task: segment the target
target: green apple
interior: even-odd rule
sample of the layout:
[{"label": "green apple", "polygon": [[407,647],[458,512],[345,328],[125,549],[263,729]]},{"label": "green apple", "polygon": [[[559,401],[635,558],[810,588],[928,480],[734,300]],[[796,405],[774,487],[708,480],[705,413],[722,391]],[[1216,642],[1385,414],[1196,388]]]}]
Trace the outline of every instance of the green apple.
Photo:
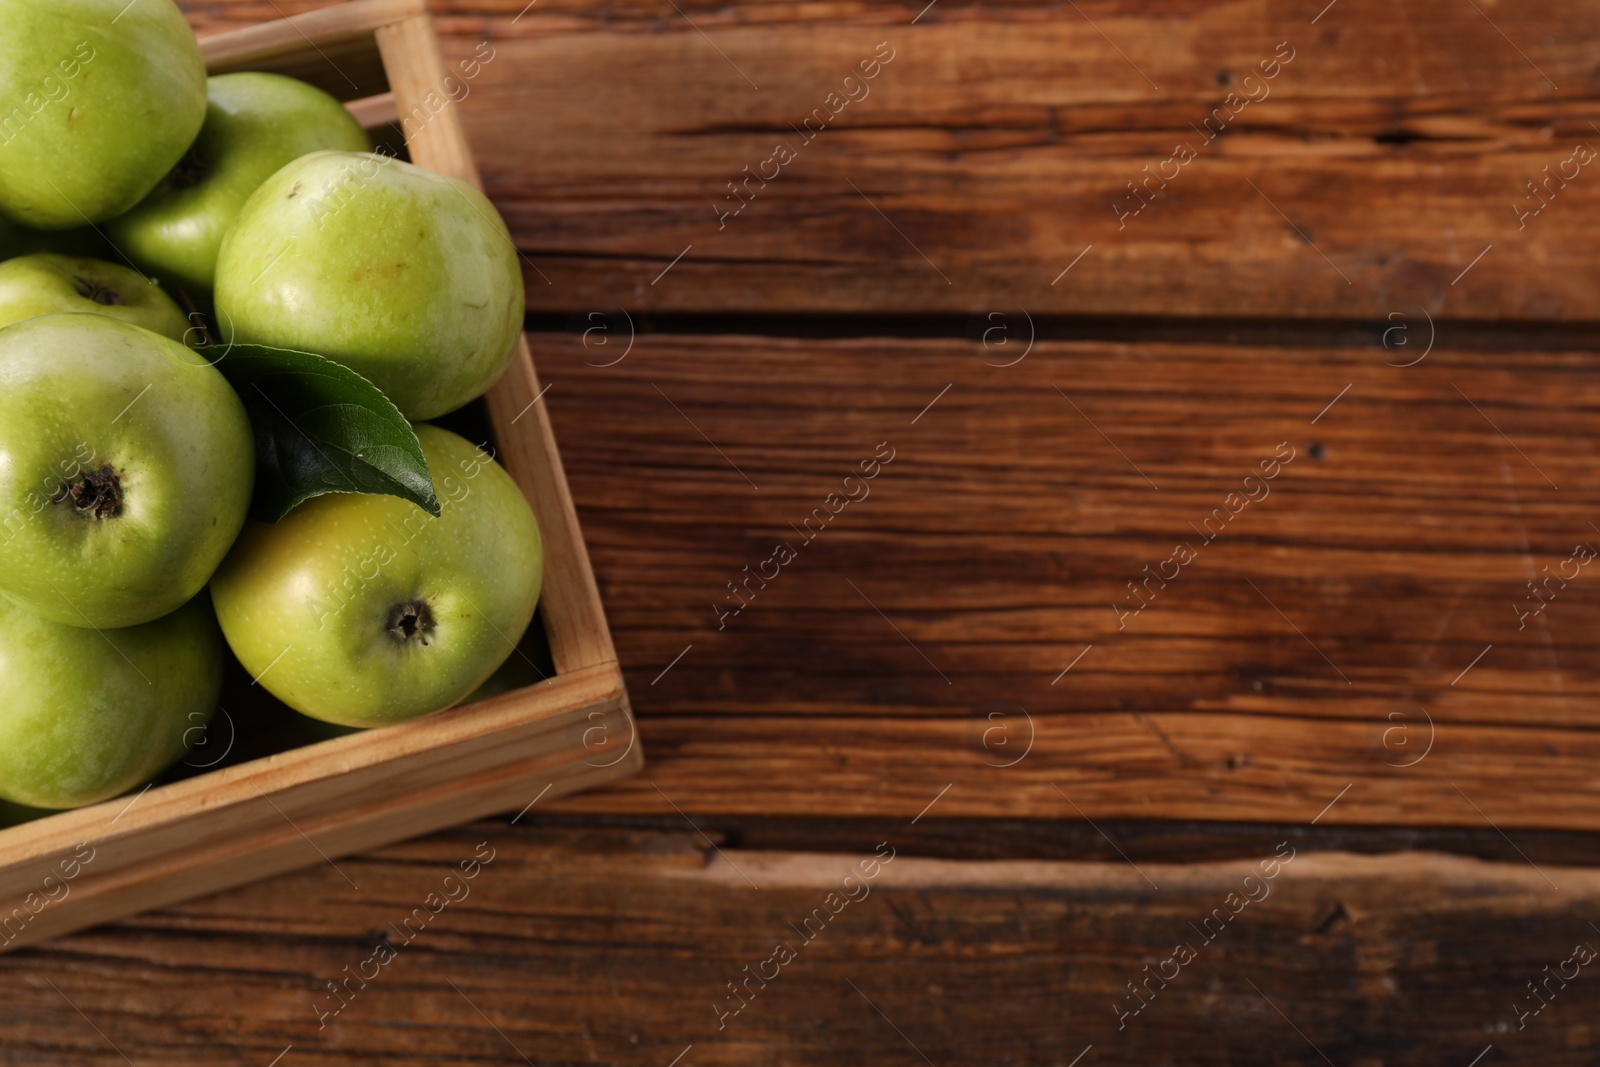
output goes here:
[{"label": "green apple", "polygon": [[382,155],[323,151],[302,158],[280,170],[255,191],[224,240],[217,263],[215,295],[220,329],[229,338],[315,352],[347,365],[373,381],[411,419],[427,419],[452,411],[487,390],[509,362],[521,331],[524,295],[517,253],[495,207],[473,186]]},{"label": "green apple", "polygon": [[171,339],[98,314],[51,314],[0,328],[0,591],[56,623],[107,629],[136,625],[167,615],[200,592],[242,528],[251,495],[254,467],[252,431],[242,404],[225,378],[200,355]]},{"label": "green apple", "polygon": [[109,799],[156,775],[184,753],[210,720],[222,687],[224,649],[210,606],[202,596],[169,616],[137,627],[102,632],[47,621],[0,597],[0,677],[5,677],[6,697],[0,704],[0,797],[15,804],[54,809],[77,807]]},{"label": "green apple", "polygon": [[415,505],[392,496],[340,494],[318,497],[299,506],[273,526],[251,522],[212,582],[212,596],[225,637],[248,673],[281,700],[312,718],[349,726],[374,726],[406,720],[454,706],[487,680],[514,650],[533,616],[542,580],[543,550],[538,524],[521,491],[501,467],[465,439],[434,426],[416,427],[441,503],[441,515],[434,518]]},{"label": "green apple", "polygon": [[360,125],[336,98],[302,81],[273,73],[246,72],[218,75],[209,79],[206,117],[198,137],[181,162],[142,203],[106,226],[111,239],[130,257],[166,284],[197,293],[211,290],[218,247],[250,195],[277,170],[301,156],[320,150],[367,151],[372,144]]},{"label": "green apple", "polygon": [[205,110],[205,72],[198,46],[183,16],[171,0],[0,0],[0,179],[0,212],[39,230],[70,228],[111,218],[136,205],[177,162],[199,131]]},{"label": "green apple", "polygon": [[0,326],[55,312],[82,312],[106,315],[182,342],[190,330],[190,324],[173,300],[164,293],[154,281],[129,268],[98,260],[37,253],[0,262]]}]

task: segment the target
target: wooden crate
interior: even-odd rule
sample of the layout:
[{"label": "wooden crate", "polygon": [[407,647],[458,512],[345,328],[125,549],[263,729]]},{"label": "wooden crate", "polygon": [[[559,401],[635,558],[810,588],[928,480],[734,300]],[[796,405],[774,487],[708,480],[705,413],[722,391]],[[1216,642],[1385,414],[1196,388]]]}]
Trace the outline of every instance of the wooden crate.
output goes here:
[{"label": "wooden crate", "polygon": [[[324,741],[74,811],[61,813],[0,831],[0,952],[73,930],[509,809],[513,810],[628,776],[643,764],[624,685],[533,367],[525,338],[506,374],[485,399],[504,465],[524,491],[542,526],[547,560],[540,612],[556,671],[540,684],[424,719]],[[341,98],[369,129],[400,128],[413,163],[478,184],[478,177],[454,110],[444,65],[425,7],[410,0],[359,1],[202,41],[209,71],[271,70],[311,81]]]}]

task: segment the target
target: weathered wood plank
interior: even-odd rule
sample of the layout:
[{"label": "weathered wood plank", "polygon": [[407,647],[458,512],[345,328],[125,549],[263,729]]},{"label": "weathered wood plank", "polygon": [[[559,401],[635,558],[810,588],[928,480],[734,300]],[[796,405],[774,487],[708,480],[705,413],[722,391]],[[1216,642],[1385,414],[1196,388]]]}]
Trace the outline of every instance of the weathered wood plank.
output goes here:
[{"label": "weathered wood plank", "polygon": [[[652,764],[640,781],[566,804],[574,811],[671,811],[658,789],[689,811],[755,814],[915,814],[950,783],[938,810],[951,816],[1114,817],[1308,821],[1349,785],[1327,821],[1596,828],[1599,798],[1600,586],[1573,546],[1600,544],[1600,448],[1590,430],[1600,393],[1588,354],[1434,352],[1413,368],[1386,366],[1409,350],[1039,342],[1013,367],[1026,338],[998,343],[637,336],[623,360],[625,333],[534,335],[549,404]],[[844,481],[864,460],[895,454],[868,484]],[[827,494],[868,494],[832,518]],[[1418,318],[1408,360],[1421,353],[1427,325]],[[1150,566],[1169,578],[1129,591]],[[1187,566],[1169,563],[1178,544],[1195,552]],[[1259,465],[1291,454],[1266,481]],[[776,567],[780,542],[796,557]]]},{"label": "weathered wood plank", "polygon": [[[1022,1064],[1190,1063],[1195,1064],[1468,1063],[1492,1043],[1495,1056],[1559,1066],[1593,1063],[1600,989],[1587,966],[1563,985],[1553,979],[1539,1014],[1525,984],[1561,969],[1579,944],[1600,945],[1590,918],[1600,876],[1592,870],[1423,855],[1372,857],[1313,852],[1293,836],[1253,857],[1200,864],[947,861],[915,857],[887,832],[873,879],[861,878],[862,855],[721,850],[690,832],[575,831],[483,824],[153,914],[10,957],[0,1060],[34,1065],[123,1063],[214,1064],[223,1048],[232,1062],[298,1064],[610,1063],[615,1064],[887,1063]],[[769,976],[750,983],[742,1011],[726,987],[752,968]],[[454,893],[420,929],[413,910]],[[1135,1005],[1127,982],[1148,990],[1143,1010],[1118,1020]],[[778,943],[792,947],[793,962],[766,965]],[[1181,943],[1195,950],[1191,963],[1165,963]],[[466,881],[460,863],[493,855]],[[380,943],[395,953],[382,967],[372,963]],[[327,990],[352,975],[339,1001]]]},{"label": "weathered wood plank", "polygon": [[[1513,839],[1490,828],[1430,828],[1336,824],[1325,819],[1316,824],[1156,821],[947,818],[937,805],[914,825],[902,817],[832,817],[710,816],[696,819],[696,825],[726,847],[765,852],[870,852],[879,841],[891,837],[905,852],[928,858],[959,860],[1034,860],[1189,864],[1253,858],[1270,853],[1279,841],[1291,839],[1309,851],[1378,855],[1402,852],[1435,852],[1506,864],[1533,862],[1539,866],[1600,867],[1600,835],[1580,832],[1518,829]],[[521,821],[566,830],[590,829],[679,832],[687,828],[683,815],[606,815],[545,812],[543,803]]]},{"label": "weathered wood plank", "polygon": [[[489,188],[535,268],[527,272],[531,308],[567,311],[622,304],[636,310],[984,311],[1022,305],[1036,314],[1371,317],[1418,307],[1449,317],[1592,320],[1597,279],[1587,236],[1600,220],[1600,189],[1574,148],[1599,144],[1600,9],[1546,2],[1489,6],[1430,0],[1398,5],[1381,0],[1219,0],[1199,5],[1108,0],[1078,5],[937,3],[915,22],[920,3],[674,5],[652,0],[621,4],[437,3],[464,122]],[[194,8],[202,31],[276,15],[280,5],[249,1]],[[846,103],[844,79],[873,54],[893,57]],[[795,132],[820,107],[828,129]]]}]

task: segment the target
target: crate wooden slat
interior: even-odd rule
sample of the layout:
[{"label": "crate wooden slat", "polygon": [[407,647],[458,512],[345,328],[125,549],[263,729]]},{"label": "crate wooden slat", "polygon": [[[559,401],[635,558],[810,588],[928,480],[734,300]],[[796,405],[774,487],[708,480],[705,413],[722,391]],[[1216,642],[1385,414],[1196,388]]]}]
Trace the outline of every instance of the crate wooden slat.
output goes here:
[{"label": "crate wooden slat", "polygon": [[[634,773],[642,763],[626,692],[546,411],[525,338],[508,371],[486,398],[501,461],[531,502],[545,538],[546,566],[539,614],[555,667],[554,676],[534,686],[409,723],[344,736],[0,831],[0,950],[390,842],[610,782]],[[272,70],[311,80],[339,96],[366,125],[381,126],[411,112],[443,79],[438,46],[423,6],[406,0],[360,1],[204,40],[201,47],[211,71]],[[452,109],[430,113],[406,147],[415,163],[477,184],[477,173]],[[25,904],[42,896],[44,881],[83,842],[93,847],[93,859],[77,870],[64,897],[40,909]]]}]

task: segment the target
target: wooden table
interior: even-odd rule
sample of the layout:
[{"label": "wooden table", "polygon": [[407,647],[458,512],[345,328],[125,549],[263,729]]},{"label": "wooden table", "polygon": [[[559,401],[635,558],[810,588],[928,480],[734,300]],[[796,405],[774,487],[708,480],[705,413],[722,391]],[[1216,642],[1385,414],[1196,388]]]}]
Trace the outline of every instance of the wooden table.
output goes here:
[{"label": "wooden table", "polygon": [[[450,61],[480,61],[455,94],[489,189],[524,250],[536,357],[641,724],[648,769],[626,785],[326,865],[7,956],[0,1061],[33,1064],[934,1064],[1591,1064],[1599,1060],[1600,950],[1600,600],[1595,297],[1600,194],[1600,6],[1475,0],[929,4],[450,0],[435,7]],[[188,7],[202,34],[302,10],[298,4],[236,0]],[[454,865],[494,857],[420,934],[404,924]]]}]

